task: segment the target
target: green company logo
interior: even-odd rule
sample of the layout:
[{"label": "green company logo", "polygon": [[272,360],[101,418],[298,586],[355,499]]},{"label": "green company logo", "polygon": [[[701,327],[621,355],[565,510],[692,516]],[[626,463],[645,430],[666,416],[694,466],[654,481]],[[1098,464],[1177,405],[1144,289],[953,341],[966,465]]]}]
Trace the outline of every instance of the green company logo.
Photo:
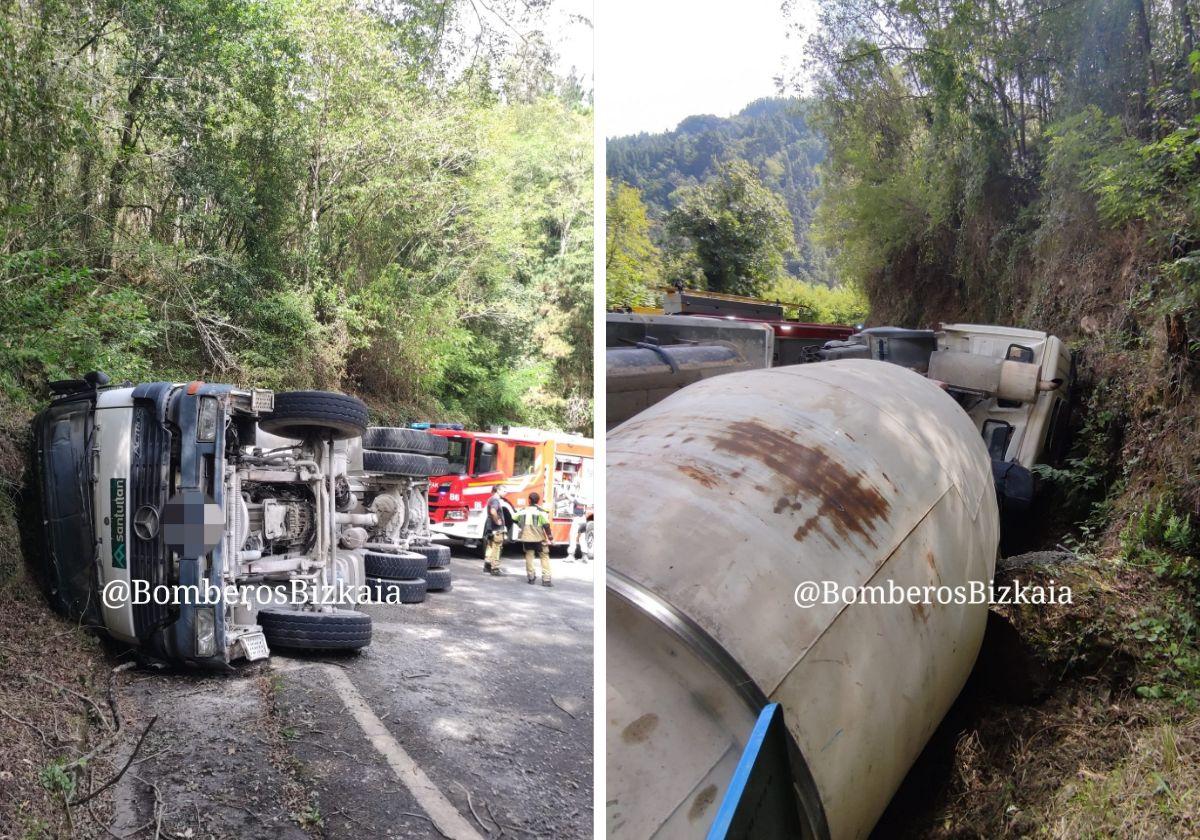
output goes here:
[{"label": "green company logo", "polygon": [[125,569],[127,564],[126,553],[126,534],[127,508],[126,479],[122,478],[110,478],[111,512],[110,518],[111,528],[112,562],[113,568]]}]

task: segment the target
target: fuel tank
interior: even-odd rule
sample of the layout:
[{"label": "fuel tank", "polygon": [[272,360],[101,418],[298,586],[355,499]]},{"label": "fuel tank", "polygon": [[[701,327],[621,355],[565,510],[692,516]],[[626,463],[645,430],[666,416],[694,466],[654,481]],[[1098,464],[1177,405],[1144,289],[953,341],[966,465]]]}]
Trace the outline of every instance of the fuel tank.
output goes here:
[{"label": "fuel tank", "polygon": [[[910,767],[960,691],[979,652],[988,604],[971,602],[969,586],[986,587],[995,571],[999,526],[989,454],[971,418],[935,383],[903,367],[872,360],[852,359],[728,374],[692,384],[610,431],[607,446],[607,824],[609,837],[702,837],[712,821],[759,711],[766,702],[779,702],[799,752],[793,755],[794,787],[808,836],[840,839],[867,836]],[[822,587],[819,602],[799,606],[807,597],[809,583]],[[896,588],[923,587],[918,599],[895,596]]]}]

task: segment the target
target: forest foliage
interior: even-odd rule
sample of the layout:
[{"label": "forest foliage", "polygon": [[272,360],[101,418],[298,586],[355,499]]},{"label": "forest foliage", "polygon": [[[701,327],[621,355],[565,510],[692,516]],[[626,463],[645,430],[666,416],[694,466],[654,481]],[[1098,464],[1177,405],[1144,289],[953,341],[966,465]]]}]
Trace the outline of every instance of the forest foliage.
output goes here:
[{"label": "forest foliage", "polygon": [[785,258],[795,247],[791,217],[782,196],[764,185],[747,162],[735,159],[720,164],[710,178],[702,184],[680,189],[675,196],[675,204],[667,214],[668,252],[694,264],[686,266],[678,265],[673,272],[675,280],[683,280],[689,287],[707,288],[730,294],[757,296],[767,285],[783,277]]},{"label": "forest foliage", "polygon": [[917,0],[832,0],[822,6],[820,26],[806,42],[817,102],[812,118],[829,145],[815,227],[817,241],[837,244],[837,272],[864,287],[874,319],[918,327],[953,319],[1012,324],[1053,331],[1078,349],[1088,411],[1064,485],[1095,485],[1096,515],[1120,528],[1120,513],[1159,497],[1181,516],[1200,514],[1200,486],[1194,468],[1200,413],[1200,57],[1196,41],[1194,0],[1020,0],[989,4]]},{"label": "forest foliage", "polygon": [[[823,6],[820,29],[807,43],[820,101],[813,119],[828,140],[829,154],[817,222],[818,240],[838,243],[838,271],[873,287],[882,300],[903,265],[908,277],[946,285],[963,308],[988,318],[1008,313],[1012,302],[995,281],[1011,255],[1064,221],[1091,222],[1093,209],[1108,230],[1134,222],[1147,224],[1148,241],[1163,242],[1192,234],[1198,197],[1195,189],[1197,88],[1194,12],[1188,0],[1075,0],[1067,3],[1021,0],[998,5],[947,3],[937,0],[836,0]],[[915,299],[912,317],[921,317],[921,305],[943,303],[941,295]]]},{"label": "forest foliage", "polygon": [[839,285],[832,273],[827,248],[816,243],[810,233],[819,183],[818,170],[825,153],[824,143],[811,124],[811,102],[794,98],[759,99],[729,119],[704,114],[685,118],[674,131],[615,138],[607,142],[607,166],[609,175],[607,304],[611,307],[658,305],[662,286],[669,284],[781,300],[802,317],[855,323],[866,317],[865,296],[848,285]]},{"label": "forest foliage", "polygon": [[661,255],[651,238],[651,225],[646,207],[637,188],[609,179],[606,183],[606,218],[605,281],[606,299],[610,306],[654,306],[657,290],[663,285]]},{"label": "forest foliage", "polygon": [[44,382],[100,368],[118,379],[207,379],[281,388],[329,388],[357,392],[388,420],[459,420],[475,425],[515,423],[591,431],[592,119],[590,97],[576,79],[555,76],[554,56],[537,29],[540,3],[499,2],[487,9],[454,0],[367,4],[342,0],[4,0],[0,26],[0,387],[8,402],[31,405],[44,397]]},{"label": "forest foliage", "polygon": [[[954,782],[905,836],[1003,836],[1041,832],[1066,836],[1196,833],[1196,812],[1184,803],[1200,786],[1196,773],[1171,774],[1172,759],[1142,759],[1157,732],[1183,729],[1200,706],[1200,481],[1200,136],[1196,0],[827,0],[806,47],[818,102],[812,117],[829,142],[814,229],[819,242],[837,243],[836,270],[864,287],[874,322],[924,328],[955,320],[1027,327],[1058,335],[1074,353],[1078,373],[1071,452],[1062,464],[1035,466],[1039,490],[1021,535],[1033,548],[1068,547],[1071,555],[1042,572],[1060,582],[1076,575],[1074,606],[1008,612],[1022,644],[1055,667],[1033,714],[987,705],[959,740],[989,747],[955,756]],[[1061,769],[1085,764],[1094,769],[1082,787]],[[1167,805],[1150,792],[1165,783],[1173,792]],[[1106,676],[1090,663],[1125,663]],[[1081,708],[1105,711],[1080,723]],[[1071,735],[1039,741],[1055,729]]]},{"label": "forest foliage", "polygon": [[703,184],[719,173],[721,167],[732,161],[745,161],[765,187],[781,196],[790,215],[796,250],[786,256],[790,275],[819,282],[831,281],[824,254],[813,247],[807,236],[814,210],[817,169],[826,154],[823,141],[810,125],[809,102],[793,98],[769,98],[753,101],[734,116],[693,115],[683,120],[673,131],[613,138],[606,143],[606,165],[609,178],[638,188],[652,218],[660,221],[677,202],[673,195],[678,190]]}]

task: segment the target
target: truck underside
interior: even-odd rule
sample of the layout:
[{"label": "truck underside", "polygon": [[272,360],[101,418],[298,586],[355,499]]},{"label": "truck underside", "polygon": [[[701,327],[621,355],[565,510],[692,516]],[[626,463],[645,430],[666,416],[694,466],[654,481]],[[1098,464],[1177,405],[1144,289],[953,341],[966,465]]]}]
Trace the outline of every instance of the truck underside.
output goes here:
[{"label": "truck underside", "polygon": [[[331,393],[242,391],[226,385],[157,383],[111,389],[98,379],[57,384],[57,398],[35,420],[33,430],[34,499],[44,530],[38,567],[53,606],[133,646],[146,658],[212,667],[269,655],[268,643],[311,648],[357,648],[370,642],[370,618],[351,608],[368,583],[371,551],[408,555],[406,569],[424,571],[431,544],[426,504],[428,473],[441,467],[427,457],[384,452],[369,453],[365,466],[361,437],[366,430],[367,410],[356,398]],[[125,592],[123,601],[111,602],[113,593]]]}]

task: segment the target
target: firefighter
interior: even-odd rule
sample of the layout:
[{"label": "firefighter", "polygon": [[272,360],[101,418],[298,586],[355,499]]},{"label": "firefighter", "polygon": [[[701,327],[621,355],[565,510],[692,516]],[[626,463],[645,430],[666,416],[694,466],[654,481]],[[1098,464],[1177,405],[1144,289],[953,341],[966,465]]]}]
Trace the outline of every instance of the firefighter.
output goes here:
[{"label": "firefighter", "polygon": [[501,559],[506,533],[501,492],[501,485],[495,485],[487,503],[484,531],[485,553],[484,572],[499,576],[503,573]]},{"label": "firefighter", "polygon": [[540,551],[540,560],[542,575],[542,585],[548,587],[552,586],[549,550],[552,534],[549,513],[539,506],[540,495],[535,492],[529,494],[527,506],[516,513],[516,522],[518,529],[518,539],[522,544],[526,563],[527,583],[534,584],[537,579],[534,566],[534,551]]}]

